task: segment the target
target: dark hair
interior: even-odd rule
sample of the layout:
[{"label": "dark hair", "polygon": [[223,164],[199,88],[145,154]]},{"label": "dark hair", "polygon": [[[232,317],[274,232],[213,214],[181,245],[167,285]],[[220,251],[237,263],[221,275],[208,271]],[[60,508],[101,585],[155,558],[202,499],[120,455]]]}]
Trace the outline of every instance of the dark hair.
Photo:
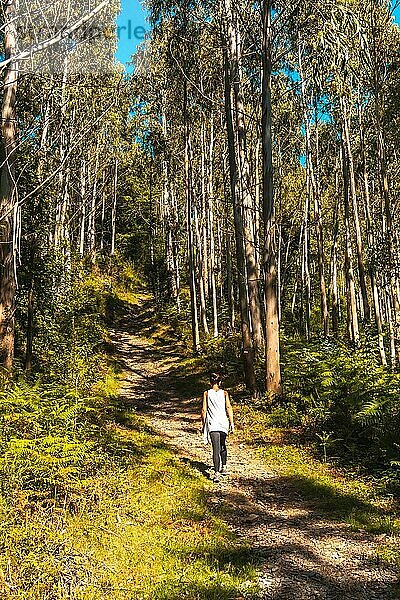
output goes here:
[{"label": "dark hair", "polygon": [[218,372],[211,372],[210,375],[210,383],[212,386],[216,384],[220,387],[221,387],[222,383],[222,374]]}]

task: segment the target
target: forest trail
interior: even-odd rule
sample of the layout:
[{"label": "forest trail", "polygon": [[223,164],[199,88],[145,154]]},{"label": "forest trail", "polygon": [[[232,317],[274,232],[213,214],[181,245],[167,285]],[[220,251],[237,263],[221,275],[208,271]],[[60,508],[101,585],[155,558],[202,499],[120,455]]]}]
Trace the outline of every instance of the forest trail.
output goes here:
[{"label": "forest trail", "polygon": [[[210,501],[223,515],[231,530],[250,546],[251,559],[257,567],[264,600],[307,600],[318,598],[329,600],[367,600],[399,598],[395,590],[397,575],[395,569],[380,561],[374,551],[379,536],[351,529],[349,525],[331,520],[289,487],[285,479],[269,471],[251,448],[239,443],[232,436],[228,441],[228,464],[231,475],[214,486]],[[181,355],[177,347],[154,345],[145,337],[146,317],[141,313],[132,321],[123,319],[111,332],[111,338],[125,371],[121,389],[121,400],[147,419],[151,426],[185,463],[209,477],[212,463],[210,446],[204,446],[200,428],[199,418],[201,389],[196,390],[197,398],[190,397],[190,387],[183,384],[179,373]]]}]

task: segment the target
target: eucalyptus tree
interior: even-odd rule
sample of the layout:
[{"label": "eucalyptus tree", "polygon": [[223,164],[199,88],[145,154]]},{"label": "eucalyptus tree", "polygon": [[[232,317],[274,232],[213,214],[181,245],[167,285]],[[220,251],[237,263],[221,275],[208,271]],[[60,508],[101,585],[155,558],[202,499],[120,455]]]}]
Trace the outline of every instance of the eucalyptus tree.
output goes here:
[{"label": "eucalyptus tree", "polygon": [[3,84],[3,96],[1,109],[2,123],[1,128],[0,169],[0,276],[0,362],[7,369],[11,369],[13,363],[14,345],[14,323],[16,280],[16,259],[18,227],[18,208],[15,169],[17,140],[16,123],[16,100],[18,83],[17,38],[17,25],[15,19],[17,6],[14,0],[6,3],[4,14],[4,58],[6,63]]}]

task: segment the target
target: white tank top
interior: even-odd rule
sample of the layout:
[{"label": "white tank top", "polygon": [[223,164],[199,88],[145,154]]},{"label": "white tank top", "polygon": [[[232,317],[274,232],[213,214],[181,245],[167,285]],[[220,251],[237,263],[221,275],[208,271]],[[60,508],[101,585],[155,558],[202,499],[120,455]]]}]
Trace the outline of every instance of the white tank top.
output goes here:
[{"label": "white tank top", "polygon": [[224,389],[215,390],[210,388],[207,393],[207,411],[206,424],[209,432],[220,431],[228,433],[229,429],[229,421],[226,413],[225,394]]}]

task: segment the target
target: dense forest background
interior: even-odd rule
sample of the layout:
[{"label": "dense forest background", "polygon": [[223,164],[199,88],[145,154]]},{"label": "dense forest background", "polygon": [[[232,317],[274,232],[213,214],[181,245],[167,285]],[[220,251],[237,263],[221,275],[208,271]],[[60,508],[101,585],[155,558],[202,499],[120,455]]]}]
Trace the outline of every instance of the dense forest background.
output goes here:
[{"label": "dense forest background", "polygon": [[[267,412],[272,425],[295,430],[325,451],[332,446],[342,463],[372,474],[398,491],[400,408],[400,322],[399,157],[400,33],[389,4],[380,0],[335,0],[274,3],[148,0],[152,31],[133,58],[134,74],[127,77],[113,59],[117,2],[98,2],[96,10],[83,3],[43,45],[56,52],[47,55],[37,42],[25,56],[15,16],[23,4],[23,18],[37,19],[40,3],[7,1],[2,10],[2,47],[0,222],[1,491],[7,503],[17,490],[34,490],[38,497],[67,487],[77,468],[92,470],[105,458],[91,454],[98,430],[90,415],[107,386],[106,330],[115,293],[131,294],[133,285],[146,285],[154,296],[154,311],[209,368],[220,368],[240,396],[252,397],[254,405]],[[102,34],[108,40],[89,55],[80,47],[98,10],[104,11]],[[58,2],[41,13],[44,20],[53,18]]]}]

